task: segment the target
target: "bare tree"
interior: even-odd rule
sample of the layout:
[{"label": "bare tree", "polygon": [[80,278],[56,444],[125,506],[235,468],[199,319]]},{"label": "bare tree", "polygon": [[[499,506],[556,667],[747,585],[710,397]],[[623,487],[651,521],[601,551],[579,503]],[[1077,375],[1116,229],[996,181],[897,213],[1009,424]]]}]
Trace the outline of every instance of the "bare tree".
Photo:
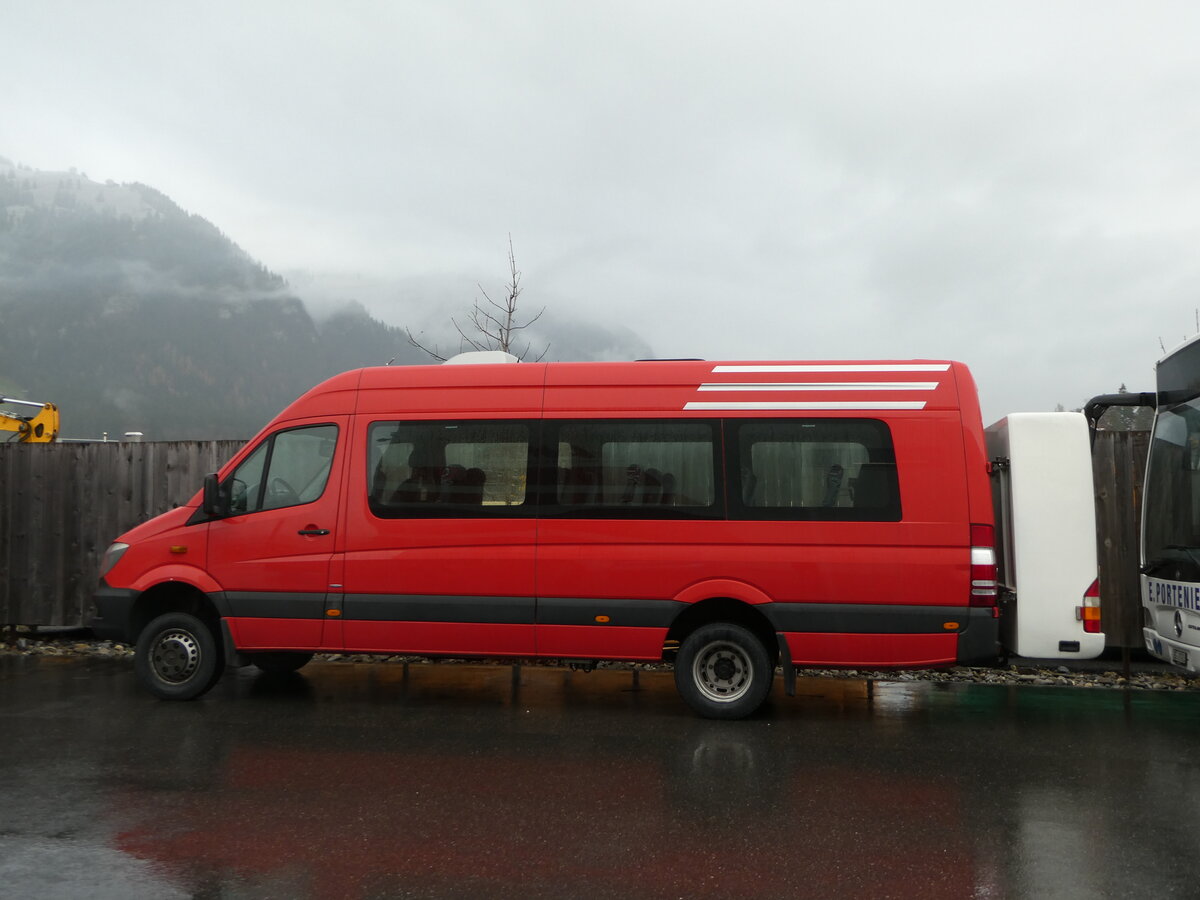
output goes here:
[{"label": "bare tree", "polygon": [[[477,298],[464,323],[452,316],[451,321],[459,335],[459,351],[470,350],[482,351],[501,350],[524,360],[531,350],[528,341],[518,352],[517,347],[519,333],[540,319],[545,311],[545,307],[527,321],[520,322],[517,317],[518,299],[522,291],[520,282],[522,274],[517,268],[510,234],[508,260],[511,275],[504,288],[504,299],[499,301],[493,298],[477,283],[483,302]],[[448,358],[441,354],[437,346],[429,347],[422,343],[406,328],[409,343],[440,362]],[[548,343],[534,361],[542,361],[549,349]]]}]

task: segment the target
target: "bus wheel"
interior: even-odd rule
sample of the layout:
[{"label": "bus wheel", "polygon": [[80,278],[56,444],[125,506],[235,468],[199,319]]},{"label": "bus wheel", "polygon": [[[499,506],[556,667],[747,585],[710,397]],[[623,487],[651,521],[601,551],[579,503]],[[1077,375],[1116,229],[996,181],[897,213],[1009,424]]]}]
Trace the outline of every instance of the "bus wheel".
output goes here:
[{"label": "bus wheel", "polygon": [[172,612],[157,617],[147,625],[138,639],[134,658],[135,671],[144,686],[161,699],[190,700],[200,696],[211,688],[223,673],[224,663],[218,642],[209,626],[200,619],[188,613]]},{"label": "bus wheel", "polygon": [[265,673],[276,674],[285,674],[295,672],[307,664],[313,658],[314,654],[310,652],[268,652],[249,655],[250,662]]},{"label": "bus wheel", "polygon": [[701,627],[688,636],[681,645],[675,662],[674,675],[677,689],[682,697],[694,711],[707,718],[736,719],[750,715],[760,707],[770,691],[774,670],[769,654],[761,642],[747,628],[731,623],[713,623]]}]

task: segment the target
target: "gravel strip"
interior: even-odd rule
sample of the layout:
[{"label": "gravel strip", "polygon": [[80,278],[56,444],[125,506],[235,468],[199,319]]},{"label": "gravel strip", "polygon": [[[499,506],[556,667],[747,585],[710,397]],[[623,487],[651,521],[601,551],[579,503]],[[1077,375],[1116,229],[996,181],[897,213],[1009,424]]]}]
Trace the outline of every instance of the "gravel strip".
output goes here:
[{"label": "gravel strip", "polygon": [[[1200,678],[1156,663],[1134,665],[1128,680],[1122,673],[1120,664],[1090,661],[1085,668],[1070,668],[1064,665],[1032,665],[1012,664],[1001,667],[966,667],[905,671],[878,671],[854,669],[798,669],[797,676],[896,682],[982,683],[986,684],[1072,686],[1086,688],[1126,688],[1157,691],[1200,691]],[[120,643],[18,631],[7,640],[0,641],[0,656],[132,658],[133,648]],[[514,660],[444,659],[428,660],[422,657],[354,654],[317,654],[316,660],[338,663],[387,663],[426,662],[439,665],[474,664],[512,665]],[[671,670],[668,664],[654,663],[601,662],[594,667],[604,669]],[[524,659],[516,661],[523,665],[588,667],[561,660]]]}]

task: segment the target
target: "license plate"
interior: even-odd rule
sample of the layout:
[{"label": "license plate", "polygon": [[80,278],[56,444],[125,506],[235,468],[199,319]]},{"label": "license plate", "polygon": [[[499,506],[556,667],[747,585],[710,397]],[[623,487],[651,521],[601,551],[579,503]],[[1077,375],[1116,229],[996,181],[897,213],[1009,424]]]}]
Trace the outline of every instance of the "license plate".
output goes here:
[{"label": "license plate", "polygon": [[1182,667],[1187,667],[1188,655],[1187,651],[1173,648],[1171,655],[1173,664]]}]

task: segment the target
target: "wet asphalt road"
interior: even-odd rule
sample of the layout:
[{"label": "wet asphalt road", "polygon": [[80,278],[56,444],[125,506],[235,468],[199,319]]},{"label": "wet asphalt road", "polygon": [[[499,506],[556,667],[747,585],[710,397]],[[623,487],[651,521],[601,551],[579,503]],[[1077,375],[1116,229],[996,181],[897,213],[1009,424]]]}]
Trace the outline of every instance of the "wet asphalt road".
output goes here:
[{"label": "wet asphalt road", "polygon": [[895,684],[801,678],[795,699],[776,693],[764,716],[728,724],[695,719],[675,696],[670,673],[592,672],[508,667],[315,663],[298,675],[274,680],[251,669],[230,672],[211,694],[195,703],[159,702],[137,689],[127,660],[0,657],[0,896],[133,898],[628,897],[1094,898],[1199,896],[1200,694],[924,683]]}]

